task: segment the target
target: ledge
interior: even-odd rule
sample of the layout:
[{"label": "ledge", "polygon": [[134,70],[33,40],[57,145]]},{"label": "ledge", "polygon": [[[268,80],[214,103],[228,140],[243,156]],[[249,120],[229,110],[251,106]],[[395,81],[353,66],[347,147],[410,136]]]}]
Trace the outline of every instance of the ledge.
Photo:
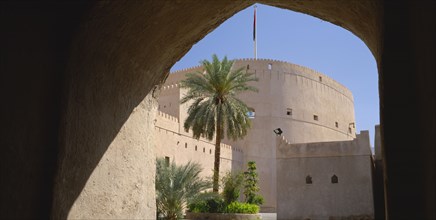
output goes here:
[{"label": "ledge", "polygon": [[186,219],[193,220],[208,220],[206,219],[215,220],[258,220],[262,219],[260,215],[261,214],[248,214],[228,213],[197,213],[187,212],[186,215]]}]

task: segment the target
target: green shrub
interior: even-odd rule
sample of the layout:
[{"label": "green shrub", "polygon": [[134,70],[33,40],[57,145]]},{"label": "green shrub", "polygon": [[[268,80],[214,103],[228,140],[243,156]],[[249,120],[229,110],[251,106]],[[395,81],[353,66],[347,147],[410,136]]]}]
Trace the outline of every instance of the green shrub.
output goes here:
[{"label": "green shrub", "polygon": [[222,185],[224,186],[222,194],[226,205],[230,204],[232,202],[236,201],[240,197],[240,193],[242,188],[243,179],[244,177],[242,172],[238,172],[234,173],[230,172],[227,172],[225,176],[222,179]]},{"label": "green shrub", "polygon": [[210,213],[220,213],[224,212],[225,208],[225,206],[224,199],[220,197],[215,197],[217,198],[214,198],[206,200],[207,205],[209,210],[207,211]]},{"label": "green shrub", "polygon": [[164,158],[158,158],[156,165],[156,177],[155,181],[156,197],[157,218],[163,217],[161,218],[173,220],[176,219],[181,219],[183,215],[183,211],[187,204],[196,199],[201,194],[199,193],[211,187],[210,182],[203,180],[200,176],[202,169],[199,163],[188,162],[186,165],[176,165],[173,161],[170,165]]},{"label": "green shrub", "polygon": [[199,195],[199,199],[190,202],[188,206],[189,211],[199,213],[223,213],[225,210],[225,205],[224,200],[219,194],[213,193],[205,193],[200,196]]},{"label": "green shrub", "polygon": [[255,161],[249,161],[247,171],[243,173],[245,178],[244,183],[244,188],[245,202],[252,204],[261,205],[263,204],[264,200],[262,196],[257,193],[260,191],[260,187],[258,185],[258,180],[259,182],[258,175]]},{"label": "green shrub", "polygon": [[190,212],[199,213],[204,213],[209,212],[209,208],[206,202],[206,201],[202,200],[204,201],[197,201],[192,203],[188,205],[188,208]]},{"label": "green shrub", "polygon": [[226,208],[226,212],[229,213],[234,213],[251,214],[255,214],[259,212],[259,206],[254,204],[243,203],[237,202],[231,202]]}]

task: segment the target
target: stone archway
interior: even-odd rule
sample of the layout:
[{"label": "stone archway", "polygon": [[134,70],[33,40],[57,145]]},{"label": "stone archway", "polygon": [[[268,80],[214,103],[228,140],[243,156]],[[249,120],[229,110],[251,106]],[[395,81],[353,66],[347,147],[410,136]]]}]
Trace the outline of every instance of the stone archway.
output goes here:
[{"label": "stone archway", "polygon": [[[150,96],[154,86],[163,80],[170,67],[195,43],[232,15],[253,3],[255,1],[211,1],[207,2],[163,1],[141,2],[123,1],[99,3],[32,3],[30,7],[21,4],[3,3],[9,11],[2,14],[2,21],[10,31],[1,38],[8,44],[2,52],[8,54],[5,64],[5,80],[10,83],[5,87],[6,101],[11,104],[11,111],[29,112],[36,107],[41,110],[28,115],[13,115],[6,124],[33,122],[33,127],[14,127],[7,131],[7,148],[3,163],[17,166],[18,171],[34,175],[35,186],[14,184],[26,181],[26,175],[15,176],[13,172],[5,172],[7,181],[1,183],[16,194],[7,191],[2,200],[19,197],[31,201],[22,206],[19,199],[12,199],[11,209],[4,217],[27,216],[23,211],[30,210],[31,216],[46,216],[51,211],[52,218],[83,217],[111,217],[123,216],[141,218],[154,216],[153,181],[154,175],[152,137],[146,136],[153,122],[153,102]],[[435,194],[435,164],[434,159],[435,147],[435,102],[428,94],[433,94],[435,89],[433,60],[435,59],[434,2],[409,3],[382,1],[307,1],[263,0],[262,3],[310,14],[350,30],[364,41],[377,59],[380,77],[381,128],[384,148],[387,211],[390,218],[434,218]],[[13,75],[18,71],[26,78],[24,82],[30,82],[35,73],[42,77],[31,93],[21,96],[20,89],[28,90],[27,85]],[[133,197],[129,200],[116,198],[105,192],[116,192],[126,199],[134,191],[145,198]],[[14,161],[27,160],[27,149],[36,149],[30,163],[21,164]],[[29,105],[14,102],[15,98],[36,100]],[[125,178],[124,173],[133,174],[148,173],[146,177]],[[34,206],[40,196],[45,198],[41,210]],[[23,140],[24,136],[37,128],[42,132]],[[20,30],[13,28],[32,23],[32,29]],[[21,66],[22,62],[32,64],[41,63],[45,65]],[[412,145],[416,157],[409,157]],[[415,177],[404,181],[403,176]],[[36,52],[28,54],[27,47]],[[147,206],[141,211],[137,206]],[[53,193],[53,202],[49,197]]]}]

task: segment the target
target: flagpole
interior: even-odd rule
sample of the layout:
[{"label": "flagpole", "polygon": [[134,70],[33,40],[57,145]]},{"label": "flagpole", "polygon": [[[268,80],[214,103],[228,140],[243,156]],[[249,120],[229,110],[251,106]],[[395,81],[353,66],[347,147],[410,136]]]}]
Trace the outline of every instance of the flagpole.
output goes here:
[{"label": "flagpole", "polygon": [[253,33],[254,49],[254,59],[257,59],[257,33],[256,29],[257,25],[256,18],[256,10],[257,6],[255,4],[254,6],[254,18],[253,29]]}]

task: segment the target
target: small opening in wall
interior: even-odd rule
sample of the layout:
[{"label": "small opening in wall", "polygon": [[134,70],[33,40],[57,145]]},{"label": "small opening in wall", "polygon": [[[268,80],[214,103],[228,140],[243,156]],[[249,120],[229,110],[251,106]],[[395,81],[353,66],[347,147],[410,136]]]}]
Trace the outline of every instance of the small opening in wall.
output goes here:
[{"label": "small opening in wall", "polygon": [[352,131],[352,128],[350,127],[349,126],[348,131],[351,135]]},{"label": "small opening in wall", "polygon": [[312,178],[309,174],[307,177],[306,175],[306,184],[312,184]]},{"label": "small opening in wall", "polygon": [[165,165],[168,167],[170,163],[170,158],[167,156],[165,156]]},{"label": "small opening in wall", "polygon": [[336,184],[338,183],[338,177],[335,175],[334,174],[331,178],[331,183]]},{"label": "small opening in wall", "polygon": [[250,68],[249,64],[248,66],[247,64],[246,69],[249,70]]},{"label": "small opening in wall", "polygon": [[247,113],[248,118],[253,119],[255,118],[255,109],[250,107],[248,108],[249,110]]},{"label": "small opening in wall", "polygon": [[292,109],[291,108],[287,108],[286,115],[291,116],[292,114]]},{"label": "small opening in wall", "polygon": [[316,122],[317,121],[319,120],[318,115],[314,115],[313,118]]},{"label": "small opening in wall", "polygon": [[203,153],[205,153],[205,148],[203,146]]},{"label": "small opening in wall", "polygon": [[268,70],[272,70],[272,64],[270,62],[268,65]]},{"label": "small opening in wall", "polygon": [[195,145],[195,151],[197,151],[197,145]]},{"label": "small opening in wall", "polygon": [[187,148],[187,143],[185,143],[185,148]]},{"label": "small opening in wall", "polygon": [[166,105],[164,105],[164,108],[166,108]]},{"label": "small opening in wall", "polygon": [[212,150],[210,148],[209,153],[212,154]]},{"label": "small opening in wall", "polygon": [[339,125],[338,122],[335,122],[335,126],[337,129]]},{"label": "small opening in wall", "polygon": [[323,77],[319,76],[319,81],[322,82],[322,78]]}]

